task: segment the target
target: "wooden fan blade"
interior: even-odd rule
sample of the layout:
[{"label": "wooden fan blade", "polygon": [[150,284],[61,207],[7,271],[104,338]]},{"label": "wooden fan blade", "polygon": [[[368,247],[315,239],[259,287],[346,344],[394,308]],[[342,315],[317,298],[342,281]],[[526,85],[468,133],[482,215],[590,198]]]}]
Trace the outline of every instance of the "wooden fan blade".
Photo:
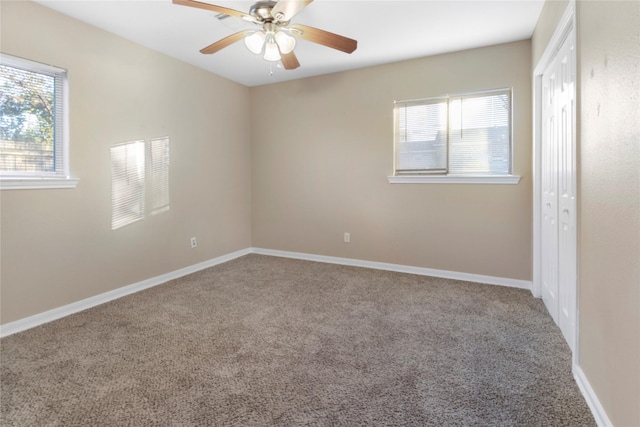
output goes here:
[{"label": "wooden fan blade", "polygon": [[201,2],[194,0],[173,0],[174,4],[192,7],[220,13],[227,15],[232,16],[251,21],[252,22],[257,22],[255,18],[247,14],[237,10],[223,7]]},{"label": "wooden fan blade", "polygon": [[357,46],[357,41],[352,39],[319,29],[300,24],[294,24],[288,27],[293,30],[292,34],[299,38],[335,49],[336,49],[349,54],[356,50]]},{"label": "wooden fan blade", "polygon": [[[279,22],[288,22],[294,16],[307,6],[307,5],[314,0],[280,0],[273,8],[271,11],[271,16]],[[282,13],[282,18],[277,16]]]},{"label": "wooden fan blade", "polygon": [[251,31],[240,31],[224,38],[200,50],[201,53],[206,54],[212,54],[242,39],[246,36],[252,33]]},{"label": "wooden fan blade", "polygon": [[287,54],[282,54],[281,52],[281,61],[283,65],[286,70],[290,70],[298,68],[300,64],[296,56],[293,51]]}]

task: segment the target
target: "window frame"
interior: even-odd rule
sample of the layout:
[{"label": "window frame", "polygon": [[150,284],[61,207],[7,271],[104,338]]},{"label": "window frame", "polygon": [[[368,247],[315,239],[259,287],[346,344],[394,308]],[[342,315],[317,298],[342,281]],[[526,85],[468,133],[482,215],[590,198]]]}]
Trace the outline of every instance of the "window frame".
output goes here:
[{"label": "window frame", "polygon": [[50,76],[56,78],[55,89],[61,91],[61,105],[56,105],[55,112],[56,116],[54,120],[61,129],[56,129],[54,137],[54,149],[61,155],[60,169],[49,173],[44,172],[26,173],[7,171],[0,171],[0,190],[75,188],[80,180],[70,176],[69,145],[69,94],[67,70],[50,65],[0,52],[0,64],[15,68],[19,68],[31,72]]},{"label": "window frame", "polygon": [[[439,96],[419,99],[403,100],[394,102],[393,132],[394,136],[393,147],[393,175],[387,177],[389,184],[415,184],[419,183],[458,184],[519,184],[521,176],[513,174],[514,147],[513,140],[513,88],[504,87],[494,89],[450,94]],[[426,169],[420,173],[398,173],[397,167],[398,143],[398,129],[397,104],[431,103],[446,99],[448,111],[450,101],[455,98],[462,98],[486,94],[503,92],[508,90],[510,95],[509,114],[509,174],[463,174],[430,172]],[[447,144],[446,148],[447,158],[446,170],[449,170],[449,144],[450,124],[449,115],[447,111]]]}]

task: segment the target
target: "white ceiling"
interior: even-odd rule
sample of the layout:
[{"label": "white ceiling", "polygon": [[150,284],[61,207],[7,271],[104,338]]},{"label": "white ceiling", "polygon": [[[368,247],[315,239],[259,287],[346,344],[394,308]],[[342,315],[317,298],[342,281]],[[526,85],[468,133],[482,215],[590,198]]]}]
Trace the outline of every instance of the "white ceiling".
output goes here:
[{"label": "white ceiling", "polygon": [[[201,55],[200,49],[249,25],[238,18],[218,19],[213,12],[172,4],[171,0],[106,1],[102,0],[35,0],[40,4],[140,44],[247,86],[254,86],[347,70],[530,38],[545,0],[430,0],[426,1],[370,0],[316,0],[295,16],[291,22],[305,24],[358,40],[358,48],[351,55],[302,40],[298,41],[295,52],[301,64],[297,70],[285,70],[275,63],[268,63],[260,57],[249,52],[241,41],[212,55]],[[247,12],[254,1],[200,0],[221,6]]]}]

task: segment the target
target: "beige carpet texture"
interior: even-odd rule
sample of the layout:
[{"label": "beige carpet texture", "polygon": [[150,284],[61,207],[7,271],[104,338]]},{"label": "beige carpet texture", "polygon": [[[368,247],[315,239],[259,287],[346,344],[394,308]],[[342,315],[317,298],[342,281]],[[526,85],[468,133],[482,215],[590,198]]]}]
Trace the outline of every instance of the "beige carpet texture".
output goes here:
[{"label": "beige carpet texture", "polygon": [[591,426],[596,424],[571,374],[571,352],[541,301],[525,290],[377,270],[257,255],[252,254],[0,340],[0,425],[5,426],[538,426]]}]

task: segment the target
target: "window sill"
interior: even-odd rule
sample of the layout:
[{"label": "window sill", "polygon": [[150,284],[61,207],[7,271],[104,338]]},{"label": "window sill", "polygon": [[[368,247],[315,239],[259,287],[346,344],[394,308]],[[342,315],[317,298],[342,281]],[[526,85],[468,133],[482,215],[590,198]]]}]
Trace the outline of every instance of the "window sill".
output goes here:
[{"label": "window sill", "polygon": [[23,177],[19,178],[3,177],[0,180],[0,190],[51,189],[66,189],[75,188],[80,180],[76,178],[29,178]]},{"label": "window sill", "polygon": [[388,176],[388,183],[395,184],[435,183],[442,184],[518,184],[521,178],[519,175],[488,176],[458,175],[422,176],[410,176]]}]

